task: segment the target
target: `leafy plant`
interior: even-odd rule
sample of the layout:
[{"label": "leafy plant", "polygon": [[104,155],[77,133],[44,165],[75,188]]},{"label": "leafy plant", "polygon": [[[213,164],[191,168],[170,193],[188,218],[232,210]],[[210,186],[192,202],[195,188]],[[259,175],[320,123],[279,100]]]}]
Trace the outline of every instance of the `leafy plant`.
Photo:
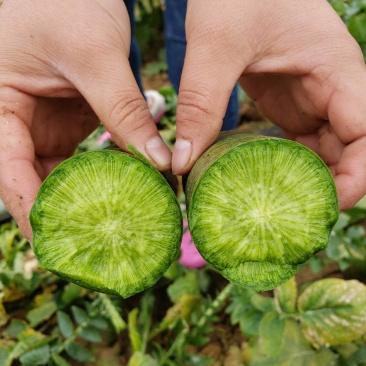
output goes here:
[{"label": "leafy plant", "polygon": [[239,323],[242,331],[249,339],[249,344],[245,351],[245,358],[249,365],[261,366],[266,365],[339,365],[346,361],[340,349],[346,345],[352,345],[352,352],[348,353],[347,358],[357,357],[362,362],[366,362],[366,358],[362,358],[362,354],[364,345],[363,338],[366,332],[366,286],[358,281],[347,281],[340,279],[330,278],[316,281],[305,288],[298,297],[294,278],[274,290],[274,298],[265,297],[250,290],[234,288],[232,303],[227,309],[231,316],[231,320],[233,324]]},{"label": "leafy plant", "polygon": [[366,55],[366,0],[329,0],[329,2],[337,12],[338,14],[343,20],[347,26],[349,31],[355,39],[359,44],[363,52],[364,56]]}]

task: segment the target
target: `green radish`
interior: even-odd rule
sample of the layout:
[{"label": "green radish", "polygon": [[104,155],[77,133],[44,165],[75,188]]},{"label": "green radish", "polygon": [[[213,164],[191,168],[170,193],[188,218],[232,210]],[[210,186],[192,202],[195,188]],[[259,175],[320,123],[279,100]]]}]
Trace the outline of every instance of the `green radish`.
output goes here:
[{"label": "green radish", "polygon": [[296,273],[298,265],[308,260],[312,255],[326,247],[332,229],[338,218],[339,210],[336,188],[330,171],[321,159],[311,150],[293,141],[278,138],[236,133],[224,133],[197,161],[188,176],[185,189],[190,232],[200,254],[226,278],[236,284],[259,291],[273,289],[288,280]]},{"label": "green radish", "polygon": [[29,215],[33,231],[33,249],[41,267],[53,272],[64,279],[97,291],[128,297],[153,285],[179,256],[182,233],[182,214],[174,192],[164,177],[144,158],[113,150],[98,150],[75,155],[62,163],[45,179]]}]

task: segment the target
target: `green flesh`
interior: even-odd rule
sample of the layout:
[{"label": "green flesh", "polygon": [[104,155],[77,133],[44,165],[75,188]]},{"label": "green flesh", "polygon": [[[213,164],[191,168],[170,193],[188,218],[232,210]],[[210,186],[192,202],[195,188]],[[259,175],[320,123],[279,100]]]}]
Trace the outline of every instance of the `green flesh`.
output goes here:
[{"label": "green flesh", "polygon": [[[230,137],[228,141],[221,142],[206,152],[211,164],[205,163],[204,169],[193,171],[193,179],[188,178],[189,198],[188,217],[191,234],[196,245],[202,256],[225,277],[238,284],[258,290],[267,290],[275,287],[286,281],[295,274],[297,265],[304,262],[315,253],[325,248],[328,242],[331,230],[337,220],[339,211],[336,191],[333,179],[328,169],[320,158],[310,150],[292,141],[273,138],[255,138],[240,144],[236,137]],[[218,159],[211,156],[224,149],[230,146]]]},{"label": "green flesh", "polygon": [[182,218],[180,208],[173,191],[160,173],[152,166],[128,154],[115,151],[102,150],[89,152],[77,155],[62,163],[44,182],[40,190],[30,216],[33,232],[33,248],[41,266],[65,279],[95,290],[128,297],[153,285],[165,272],[173,261],[178,258],[182,232]]}]

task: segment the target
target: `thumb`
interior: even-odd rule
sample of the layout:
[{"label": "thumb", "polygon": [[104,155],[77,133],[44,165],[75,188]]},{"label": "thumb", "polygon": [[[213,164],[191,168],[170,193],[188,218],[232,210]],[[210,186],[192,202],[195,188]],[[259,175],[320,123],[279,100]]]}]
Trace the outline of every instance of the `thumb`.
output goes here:
[{"label": "thumb", "polygon": [[127,57],[122,50],[116,48],[103,55],[92,55],[94,61],[90,61],[87,68],[87,73],[85,70],[79,71],[74,83],[93,109],[105,127],[111,134],[112,138],[121,149],[126,150],[126,145],[131,144],[135,147],[156,167],[160,170],[169,170],[171,165],[171,152],[162,140],[144,99],[139,89],[132,72]]},{"label": "thumb", "polygon": [[240,74],[235,72],[235,68],[227,67],[227,61],[211,47],[198,44],[188,43],[179,91],[177,107],[177,122],[176,141],[173,152],[172,163],[172,169],[174,174],[182,175],[188,172],[198,158],[215,140],[220,131],[231,93]]}]

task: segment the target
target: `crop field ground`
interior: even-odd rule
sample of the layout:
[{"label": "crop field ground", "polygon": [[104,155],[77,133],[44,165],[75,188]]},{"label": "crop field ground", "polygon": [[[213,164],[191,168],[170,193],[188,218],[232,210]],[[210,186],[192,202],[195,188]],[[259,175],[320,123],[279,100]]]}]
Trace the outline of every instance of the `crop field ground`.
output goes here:
[{"label": "crop field ground", "polygon": [[[259,293],[233,285],[208,265],[199,266],[175,262],[164,276],[151,288],[126,299],[92,291],[62,280],[53,274],[39,268],[28,242],[22,236],[15,222],[9,219],[0,223],[0,366],[35,365],[66,366],[70,365],[123,366],[246,366],[366,366],[366,197],[351,210],[341,213],[337,223],[333,229],[328,247],[303,264],[294,278],[274,290]],[[165,97],[167,110],[158,127],[167,145],[174,145],[176,95],[168,80],[162,40],[162,12],[159,0],[138,0],[137,5],[137,35],[143,56],[142,74],[145,89],[157,89]],[[332,4],[364,51],[366,46],[366,1],[357,0],[332,0]],[[260,116],[253,104],[241,90],[240,117],[239,129],[245,132],[281,136],[281,131]],[[101,127],[79,146],[79,152],[103,148],[109,145],[97,143],[105,130]],[[178,197],[185,215],[184,194]]]}]

